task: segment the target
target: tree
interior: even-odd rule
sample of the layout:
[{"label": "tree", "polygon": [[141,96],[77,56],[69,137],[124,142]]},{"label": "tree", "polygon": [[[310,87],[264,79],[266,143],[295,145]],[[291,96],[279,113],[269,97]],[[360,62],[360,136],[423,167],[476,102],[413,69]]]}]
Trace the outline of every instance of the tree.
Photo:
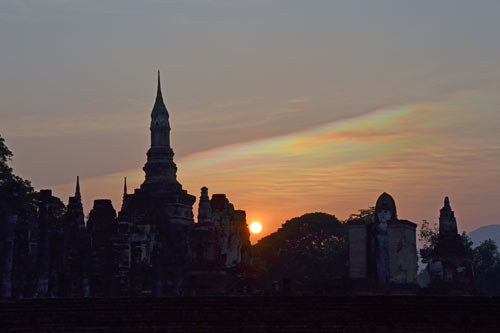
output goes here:
[{"label": "tree", "polygon": [[346,225],[342,223],[334,216],[324,213],[309,213],[300,217],[294,218],[284,223],[278,231],[260,240],[252,249],[253,255],[257,258],[258,266],[260,266],[260,279],[266,283],[287,278],[297,282],[308,282],[337,277],[346,277],[348,270],[348,251]]},{"label": "tree", "polygon": [[8,164],[11,160],[13,156],[12,152],[8,148],[5,144],[4,138],[0,135],[0,216],[9,207],[14,209],[19,215],[24,216],[32,210],[34,201],[33,193],[33,189],[30,182],[21,178],[21,177],[14,175],[12,169]]},{"label": "tree", "polygon": [[13,155],[11,151],[9,150],[5,144],[5,140],[0,134],[0,164],[1,166],[5,166],[7,162],[11,159]]},{"label": "tree", "polygon": [[483,295],[496,296],[500,295],[500,255],[496,243],[490,239],[484,241],[473,250],[473,259],[475,278],[475,288],[477,293]]},{"label": "tree", "polygon": [[369,207],[371,208],[364,209],[360,209],[357,214],[351,214],[347,221],[345,222],[359,221],[363,221],[366,223],[373,223],[374,221],[375,207]]},{"label": "tree", "polygon": [[496,243],[491,240],[483,241],[480,245],[473,249],[471,240],[465,232],[458,236],[455,242],[449,243],[449,239],[446,247],[441,243],[442,241],[439,237],[438,227],[436,223],[431,227],[429,223],[424,220],[419,233],[419,240],[423,243],[423,247],[420,251],[421,258],[423,263],[430,263],[433,258],[439,258],[443,256],[467,257],[472,259],[474,278],[474,288],[476,293],[481,295],[496,296],[500,295],[500,255]]},{"label": "tree", "polygon": [[458,240],[453,247],[449,248],[449,243],[444,247],[439,236],[439,230],[436,223],[431,227],[429,221],[423,220],[419,233],[419,241],[423,242],[423,246],[420,250],[420,255],[421,259],[424,264],[429,263],[432,258],[440,257],[442,255],[447,251],[452,251],[454,256],[463,256],[472,257],[472,242],[468,235],[464,232],[458,236]]},{"label": "tree", "polygon": [[421,259],[424,264],[429,263],[430,260],[434,252],[438,242],[439,231],[436,223],[431,227],[429,222],[427,220],[423,220],[419,233],[419,241],[422,242],[423,246],[420,250],[420,255]]}]

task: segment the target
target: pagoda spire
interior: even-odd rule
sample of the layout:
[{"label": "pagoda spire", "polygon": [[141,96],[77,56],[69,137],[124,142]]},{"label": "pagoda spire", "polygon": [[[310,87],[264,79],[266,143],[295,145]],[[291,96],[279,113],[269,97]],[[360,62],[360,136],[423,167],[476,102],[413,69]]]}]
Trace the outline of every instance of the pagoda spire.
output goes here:
[{"label": "pagoda spire", "polygon": [[147,162],[143,169],[146,174],[146,181],[141,185],[141,189],[147,188],[162,189],[170,189],[179,188],[180,186],[176,179],[176,174],[177,168],[173,160],[174,153],[170,145],[170,129],[169,114],[164,102],[162,95],[161,86],[160,72],[158,71],[157,93],[156,98],[151,115],[150,131],[151,139],[151,146],[147,153]]},{"label": "pagoda spire", "polygon": [[127,179],[128,178],[124,177],[124,195],[125,197],[128,193],[127,192]]},{"label": "pagoda spire", "polygon": [[80,188],[79,180],[79,176],[77,176],[76,187],[75,193],[75,197],[81,198],[79,197],[81,197]]},{"label": "pagoda spire", "polygon": [[444,208],[449,209],[447,210],[451,210],[451,206],[450,204],[449,197],[445,197],[444,204]]},{"label": "pagoda spire", "polygon": [[157,90],[157,94],[156,99],[157,101],[161,100],[163,102],[161,86],[160,74],[160,70],[158,70],[158,75]]},{"label": "pagoda spire", "polygon": [[152,112],[152,118],[156,115],[163,114],[167,119],[168,117],[168,112],[167,110],[163,99],[161,85],[160,72],[158,69],[157,80],[157,93],[155,101]]},{"label": "pagoda spire", "polygon": [[454,212],[451,208],[449,197],[445,197],[444,204],[443,208],[440,210],[439,225],[439,232],[440,236],[445,235],[449,235],[453,236],[458,234],[457,224]]}]

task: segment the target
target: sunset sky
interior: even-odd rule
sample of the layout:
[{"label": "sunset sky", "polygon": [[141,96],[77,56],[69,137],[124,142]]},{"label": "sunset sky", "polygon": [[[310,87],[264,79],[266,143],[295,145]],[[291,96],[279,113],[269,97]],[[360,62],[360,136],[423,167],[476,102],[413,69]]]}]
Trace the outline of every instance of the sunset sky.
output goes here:
[{"label": "sunset sky", "polygon": [[66,202],[74,190],[74,179],[80,175],[85,211],[90,211],[94,199],[111,198],[117,211],[121,204],[123,177],[127,175],[130,190],[141,185],[149,140],[149,121],[156,90],[156,70],[161,69],[163,92],[170,115],[172,143],[178,168],[178,179],[190,193],[199,197],[201,186],[208,186],[210,194],[225,192],[236,208],[247,210],[247,221],[260,220],[264,230],[253,241],[275,230],[288,219],[307,212],[324,211],[344,219],[356,211],[373,205],[384,190],[395,197],[399,217],[419,223],[424,219],[436,222],[445,196],[449,196],[461,230],[471,231],[480,226],[500,223],[497,208],[500,196],[500,2],[450,0],[394,1],[194,0],[151,1],[0,0],[0,133],[14,154],[13,166],[16,173],[32,181],[36,189],[50,188]]}]

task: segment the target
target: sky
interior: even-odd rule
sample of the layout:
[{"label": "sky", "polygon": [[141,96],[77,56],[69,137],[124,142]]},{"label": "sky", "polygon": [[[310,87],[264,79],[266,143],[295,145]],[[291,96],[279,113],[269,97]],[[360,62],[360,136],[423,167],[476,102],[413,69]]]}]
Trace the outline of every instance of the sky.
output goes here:
[{"label": "sky", "polygon": [[85,211],[90,211],[94,199],[111,198],[116,209],[121,205],[123,176],[128,176],[129,188],[140,186],[149,142],[149,121],[155,95],[157,70],[161,69],[163,93],[170,114],[172,143],[180,181],[190,193],[199,197],[201,186],[207,186],[210,193],[226,193],[235,208],[246,210],[248,221],[261,220],[264,230],[253,241],[276,230],[284,221],[307,212],[323,211],[344,219],[358,210],[372,206],[384,190],[395,197],[399,217],[419,223],[425,219],[436,223],[445,196],[449,196],[461,230],[471,231],[481,226],[500,223],[496,207],[500,198],[500,28],[499,1],[423,0],[334,1],[256,0],[88,1],[70,0],[0,0],[0,133],[15,156],[12,165],[16,173],[31,180],[36,189],[50,188],[65,201],[74,190],[74,179],[80,175]]}]

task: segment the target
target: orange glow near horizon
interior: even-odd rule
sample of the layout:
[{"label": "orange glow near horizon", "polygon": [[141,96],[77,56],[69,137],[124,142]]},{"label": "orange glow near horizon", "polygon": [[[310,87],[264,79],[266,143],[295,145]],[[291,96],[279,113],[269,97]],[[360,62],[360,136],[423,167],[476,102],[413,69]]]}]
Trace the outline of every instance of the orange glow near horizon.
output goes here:
[{"label": "orange glow near horizon", "polygon": [[[245,210],[250,221],[266,219],[265,231],[251,235],[252,243],[275,231],[287,220],[309,212],[327,212],[343,219],[363,208],[373,207],[377,198],[384,191],[395,197],[399,217],[420,224],[422,220],[436,221],[445,196],[450,196],[452,206],[456,212],[460,230],[471,231],[483,225],[499,223],[491,219],[496,215],[495,204],[486,201],[500,196],[500,191],[494,179],[500,179],[500,155],[500,138],[489,135],[500,131],[500,115],[494,105],[500,105],[500,95],[481,95],[434,103],[414,105],[376,111],[359,117],[284,136],[225,147],[178,159],[178,179],[189,193],[198,193],[201,186],[208,186],[210,194],[225,193],[236,209]],[[130,189],[139,186],[144,177],[143,173],[139,168],[80,181],[86,212],[90,211],[93,199],[112,198],[117,211],[121,204],[123,175],[128,177]],[[53,187],[55,194],[64,199],[74,191],[74,183]]]}]

